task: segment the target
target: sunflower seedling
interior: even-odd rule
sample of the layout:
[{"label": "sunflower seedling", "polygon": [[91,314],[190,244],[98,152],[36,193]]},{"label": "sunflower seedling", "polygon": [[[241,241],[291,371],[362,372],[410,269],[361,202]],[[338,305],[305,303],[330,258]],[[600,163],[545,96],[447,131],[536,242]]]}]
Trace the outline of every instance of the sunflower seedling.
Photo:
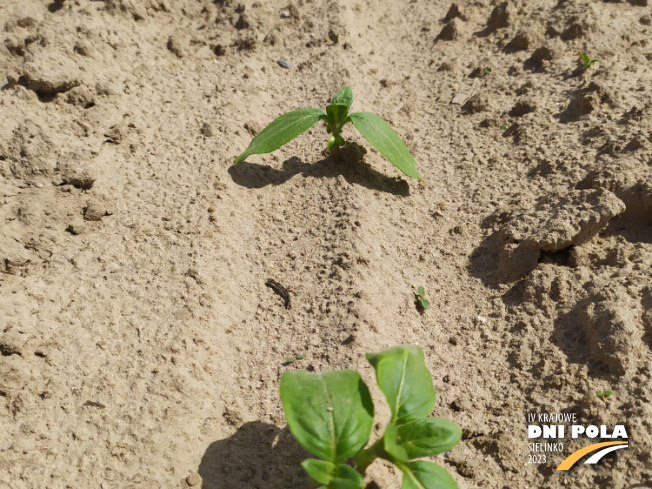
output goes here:
[{"label": "sunflower seedling", "polygon": [[583,64],[586,69],[590,68],[593,62],[600,62],[600,60],[596,58],[592,59],[588,56],[584,54],[580,49],[578,53]]},{"label": "sunflower seedling", "polygon": [[606,403],[607,399],[614,393],[610,390],[605,390],[603,391],[596,391],[596,396]]},{"label": "sunflower seedling", "polygon": [[[378,384],[389,404],[392,416],[382,437],[365,449],[374,425],[374,406],[367,386],[356,371],[346,370],[315,373],[305,371],[283,372],[280,383],[280,395],[290,431],[304,448],[319,457],[306,459],[302,464],[308,475],[321,484],[320,489],[363,489],[365,469],[378,457],[394,464],[403,474],[402,489],[457,489],[457,485],[449,473],[438,464],[417,459],[447,452],[461,440],[462,431],[456,424],[440,418],[428,417],[435,405],[435,391],[430,373],[425,365],[423,351],[416,346],[402,345],[376,353],[369,353],[365,356],[375,370]],[[350,465],[343,462],[352,458]]]},{"label": "sunflower seedling", "polygon": [[234,160],[234,164],[243,161],[252,154],[259,154],[270,153],[286,144],[309,129],[321,120],[325,120],[327,133],[331,134],[328,144],[328,149],[335,159],[339,159],[339,148],[347,143],[341,135],[343,127],[350,121],[362,135],[366,139],[383,155],[402,172],[408,176],[422,180],[416,168],[416,164],[405,144],[385,120],[372,112],[364,112],[348,113],[354,98],[350,86],[345,86],[334,95],[331,104],[326,107],[326,113],[320,109],[310,108],[298,109],[281,115],[255,136],[245,151]]}]

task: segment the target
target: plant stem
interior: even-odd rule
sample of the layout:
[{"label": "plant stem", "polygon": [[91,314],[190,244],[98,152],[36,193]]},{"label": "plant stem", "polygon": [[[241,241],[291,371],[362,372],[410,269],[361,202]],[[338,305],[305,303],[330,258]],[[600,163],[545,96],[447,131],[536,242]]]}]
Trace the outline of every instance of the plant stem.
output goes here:
[{"label": "plant stem", "polygon": [[367,449],[362,449],[355,457],[357,469],[364,477],[365,472],[369,465],[384,452],[383,443],[383,438],[379,438],[372,446]]},{"label": "plant stem", "polygon": [[332,156],[334,157],[336,161],[339,161],[339,145],[336,144],[331,152]]},{"label": "plant stem", "polygon": [[[337,162],[338,161],[340,160],[339,153],[339,146],[336,142],[331,153]],[[342,128],[337,126],[333,128],[332,133],[333,137],[338,138],[340,135]]]}]

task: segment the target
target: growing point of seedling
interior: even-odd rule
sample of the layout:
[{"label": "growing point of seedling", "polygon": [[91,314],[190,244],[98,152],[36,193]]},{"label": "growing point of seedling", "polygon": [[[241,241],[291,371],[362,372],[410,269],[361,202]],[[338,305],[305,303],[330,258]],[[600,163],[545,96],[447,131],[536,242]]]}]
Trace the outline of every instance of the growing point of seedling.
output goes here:
[{"label": "growing point of seedling", "polygon": [[341,135],[343,127],[350,122],[355,126],[362,135],[366,139],[395,166],[407,176],[423,180],[416,168],[416,164],[405,144],[385,120],[372,112],[364,112],[348,113],[354,98],[350,86],[345,86],[334,95],[331,104],[326,107],[326,112],[313,108],[298,109],[284,114],[276,119],[255,136],[245,151],[234,160],[234,164],[243,161],[252,154],[259,154],[270,153],[286,144],[309,129],[321,120],[325,121],[327,133],[331,135],[328,141],[328,149],[335,159],[339,159],[339,148],[347,142]]},{"label": "growing point of seedling", "polygon": [[586,69],[587,67],[587,69],[591,67],[592,63],[596,62],[600,62],[600,60],[596,58],[592,59],[588,56],[584,54],[580,49],[578,53],[583,64]]}]

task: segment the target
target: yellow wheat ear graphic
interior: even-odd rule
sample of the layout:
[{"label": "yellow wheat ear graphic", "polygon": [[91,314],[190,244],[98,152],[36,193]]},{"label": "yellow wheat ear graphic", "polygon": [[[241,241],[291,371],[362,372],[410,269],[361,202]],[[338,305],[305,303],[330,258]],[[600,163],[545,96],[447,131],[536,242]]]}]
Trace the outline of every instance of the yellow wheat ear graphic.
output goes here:
[{"label": "yellow wheat ear graphic", "polygon": [[558,466],[556,470],[569,470],[579,459],[592,452],[598,451],[588,459],[584,464],[595,464],[604,456],[613,451],[628,447],[628,442],[602,442],[585,447],[575,452],[569,456]]}]

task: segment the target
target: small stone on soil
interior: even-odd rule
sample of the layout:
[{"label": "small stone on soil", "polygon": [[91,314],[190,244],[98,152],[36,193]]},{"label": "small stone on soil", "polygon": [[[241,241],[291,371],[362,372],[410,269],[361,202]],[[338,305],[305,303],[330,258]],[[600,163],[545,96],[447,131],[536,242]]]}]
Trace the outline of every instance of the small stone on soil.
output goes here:
[{"label": "small stone on soil", "polygon": [[186,479],[186,484],[187,482],[188,486],[192,487],[200,485],[203,481],[201,476],[197,473],[194,472],[189,475],[188,475]]}]

